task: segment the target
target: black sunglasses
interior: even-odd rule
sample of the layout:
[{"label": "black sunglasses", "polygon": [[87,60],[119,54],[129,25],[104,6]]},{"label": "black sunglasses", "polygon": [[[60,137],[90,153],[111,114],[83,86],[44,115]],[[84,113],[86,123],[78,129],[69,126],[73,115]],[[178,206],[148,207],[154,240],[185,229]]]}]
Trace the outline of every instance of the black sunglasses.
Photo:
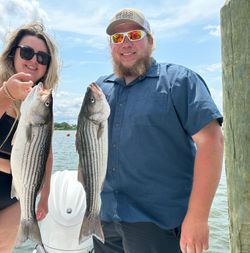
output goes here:
[{"label": "black sunglasses", "polygon": [[30,60],[36,55],[37,62],[42,65],[49,65],[51,57],[48,53],[41,51],[35,52],[34,49],[28,46],[24,45],[19,45],[15,47],[18,48],[20,48],[20,57],[25,60]]}]

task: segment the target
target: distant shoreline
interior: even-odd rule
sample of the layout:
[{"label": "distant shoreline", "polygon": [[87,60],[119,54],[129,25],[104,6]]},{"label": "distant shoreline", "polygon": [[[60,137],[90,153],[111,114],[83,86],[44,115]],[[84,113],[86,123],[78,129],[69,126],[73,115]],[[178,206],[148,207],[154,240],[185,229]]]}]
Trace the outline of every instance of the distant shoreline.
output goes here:
[{"label": "distant shoreline", "polygon": [[54,130],[59,131],[76,131],[78,129],[64,129],[58,128],[54,128]]},{"label": "distant shoreline", "polygon": [[70,124],[66,122],[63,122],[59,123],[55,122],[54,125],[54,130],[67,130],[67,131],[71,130],[75,130],[77,129],[77,125],[75,124]]}]

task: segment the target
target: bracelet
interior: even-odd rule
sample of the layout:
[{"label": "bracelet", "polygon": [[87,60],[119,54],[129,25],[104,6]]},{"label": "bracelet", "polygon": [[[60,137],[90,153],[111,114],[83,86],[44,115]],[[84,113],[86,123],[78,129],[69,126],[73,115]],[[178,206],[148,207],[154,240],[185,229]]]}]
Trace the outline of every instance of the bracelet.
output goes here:
[{"label": "bracelet", "polygon": [[11,94],[6,85],[6,82],[3,82],[3,87],[2,85],[5,96],[14,101],[16,100]]}]

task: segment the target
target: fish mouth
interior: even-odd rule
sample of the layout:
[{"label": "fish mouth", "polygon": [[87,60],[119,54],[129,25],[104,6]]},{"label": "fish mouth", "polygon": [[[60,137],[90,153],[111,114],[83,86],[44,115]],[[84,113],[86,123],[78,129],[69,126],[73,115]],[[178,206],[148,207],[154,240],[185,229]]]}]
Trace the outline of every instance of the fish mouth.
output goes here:
[{"label": "fish mouth", "polygon": [[46,100],[46,98],[49,98],[47,97],[52,96],[52,89],[49,89],[45,88],[44,84],[41,82],[39,82],[38,86],[37,84],[37,88],[36,92],[42,100]]},{"label": "fish mouth", "polygon": [[89,86],[89,89],[93,92],[100,98],[102,95],[102,93],[100,89],[97,84],[93,82],[93,84],[92,82]]}]

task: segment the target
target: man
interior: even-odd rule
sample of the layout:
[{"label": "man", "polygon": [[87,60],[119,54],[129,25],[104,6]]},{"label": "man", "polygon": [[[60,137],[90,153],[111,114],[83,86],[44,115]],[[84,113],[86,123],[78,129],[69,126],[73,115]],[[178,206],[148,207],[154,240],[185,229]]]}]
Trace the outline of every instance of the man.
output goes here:
[{"label": "man", "polygon": [[110,38],[110,44],[113,63],[114,74],[99,78],[97,82],[102,88],[105,93],[111,108],[111,114],[109,120],[109,149],[107,173],[101,197],[102,203],[101,216],[105,240],[105,245],[94,238],[95,253],[175,253],[179,252],[190,253],[199,253],[208,248],[208,219],[210,207],[220,179],[223,154],[223,137],[220,127],[222,123],[222,117],[211,97],[208,89],[202,78],[191,70],[179,65],[169,64],[159,64],[151,57],[154,44],[154,39],[148,22],[142,13],[134,9],[122,9],[111,20],[106,31]]}]

